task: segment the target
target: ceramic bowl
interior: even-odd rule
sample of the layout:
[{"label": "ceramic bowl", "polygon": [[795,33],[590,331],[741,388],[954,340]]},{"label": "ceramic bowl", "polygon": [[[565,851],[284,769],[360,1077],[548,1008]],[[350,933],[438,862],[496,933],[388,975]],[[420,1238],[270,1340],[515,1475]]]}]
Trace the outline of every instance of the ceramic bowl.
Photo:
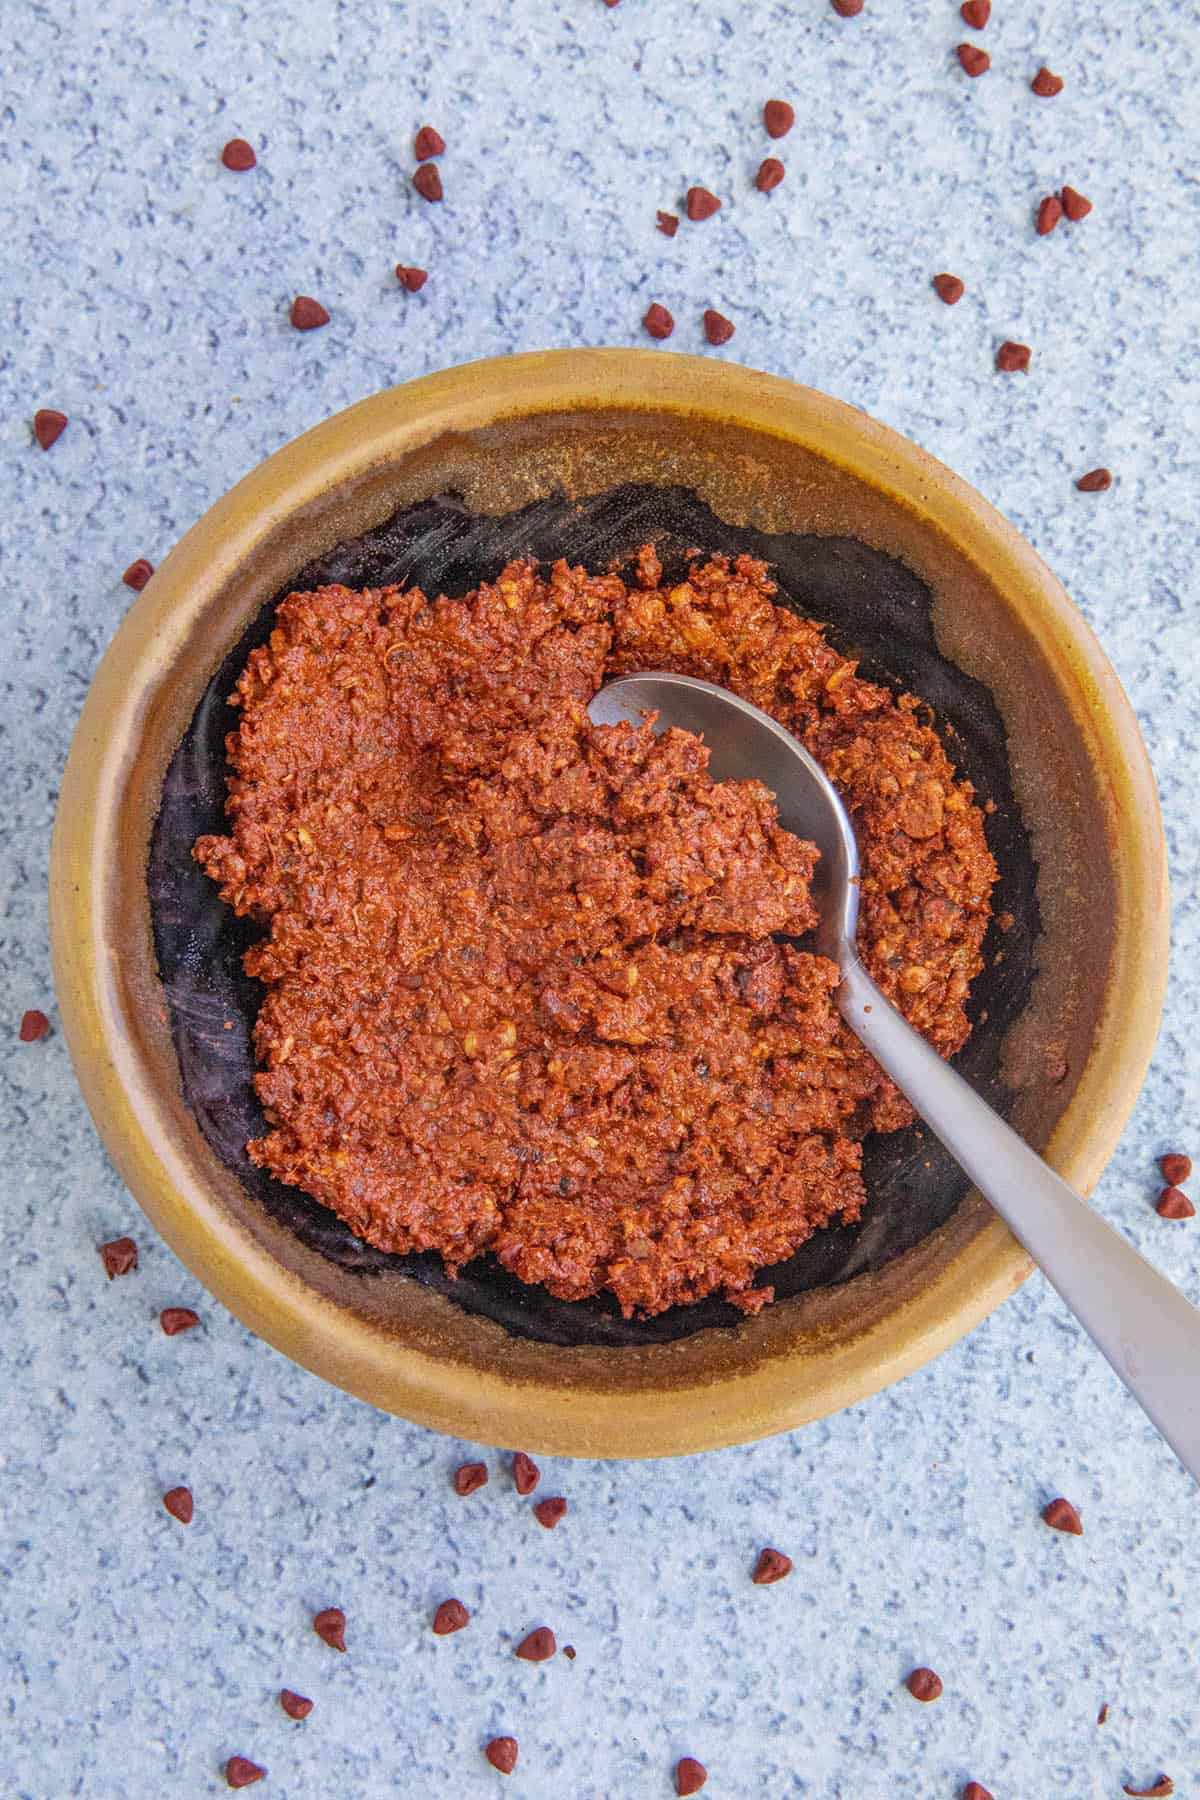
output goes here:
[{"label": "ceramic bowl", "polygon": [[869,1204],[862,1226],[821,1234],[777,1274],[778,1302],[747,1320],[715,1300],[639,1326],[597,1301],[571,1307],[512,1281],[485,1260],[449,1283],[435,1258],[388,1259],[366,1249],[318,1205],[252,1171],[243,1152],[254,1118],[249,1031],[257,1000],[238,960],[246,941],[186,855],[196,830],[220,828],[226,696],[248,645],[269,630],[271,604],[297,584],[415,579],[434,591],[465,592],[515,554],[565,555],[599,569],[654,535],[669,553],[745,546],[776,564],[782,596],[822,620],[868,672],[931,701],[953,757],[992,804],[988,822],[1012,929],[990,933],[964,1067],[1067,1180],[1088,1191],[1114,1147],[1143,1079],[1157,1027],[1167,963],[1165,853],[1154,785],[1132,711],[1102,651],[1056,579],[1011,526],[947,468],[853,408],[788,382],[727,364],[654,351],[592,350],[505,358],[451,370],[369,398],[289,444],[241,481],[183,538],[130,610],[94,678],[63,781],[51,863],[52,932],[59,1004],[79,1079],[107,1150],[151,1220],[214,1296],[284,1354],[375,1405],[461,1438],[549,1453],[638,1457],[699,1451],[795,1427],[875,1392],[951,1345],[1020,1284],[1031,1267],[1020,1247],[920,1128],[869,1146]]}]

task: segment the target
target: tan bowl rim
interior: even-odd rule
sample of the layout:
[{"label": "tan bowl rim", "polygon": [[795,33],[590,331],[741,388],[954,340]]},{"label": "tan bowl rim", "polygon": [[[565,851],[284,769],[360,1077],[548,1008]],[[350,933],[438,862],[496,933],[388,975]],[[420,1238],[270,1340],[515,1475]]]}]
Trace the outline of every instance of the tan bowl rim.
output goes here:
[{"label": "tan bowl rim", "polygon": [[317,1294],[233,1222],[161,1128],[155,1093],[122,1022],[123,990],[108,949],[105,856],[117,828],[123,781],[144,718],[149,670],[163,667],[205,603],[271,529],[325,492],[449,433],[467,433],[515,416],[592,411],[667,413],[725,422],[806,447],[891,495],[946,536],[1005,592],[1023,596],[1023,618],[1041,653],[1073,689],[1075,714],[1094,741],[1122,830],[1116,866],[1115,945],[1109,995],[1097,1038],[1119,1033],[1120,1055],[1090,1058],[1045,1152],[1055,1169],[1087,1192],[1115,1147],[1149,1064],[1165,990],[1168,931],[1165,845],[1154,780],[1131,706],[1096,639],[1056,578],[1015,529],[965,482],[923,450],[852,406],[783,379],[732,364],[654,350],[598,349],[540,352],[462,365],[376,394],[321,423],[255,467],[186,533],[126,615],[97,671],[77,728],[62,785],[51,856],[51,930],[54,972],[64,1029],[81,1087],[107,1150],[151,1221],[200,1280],[252,1330],[316,1374],[410,1420],[498,1445],[580,1455],[639,1456],[690,1453],[783,1431],[856,1402],[924,1364],[965,1334],[1023,1281],[1032,1264],[996,1218],[911,1301],[855,1339],[804,1355],[803,1379],[790,1383],[787,1357],[772,1357],[712,1387],[606,1393],[590,1386],[572,1398],[570,1423],[542,1426],[540,1390],[406,1346]]}]

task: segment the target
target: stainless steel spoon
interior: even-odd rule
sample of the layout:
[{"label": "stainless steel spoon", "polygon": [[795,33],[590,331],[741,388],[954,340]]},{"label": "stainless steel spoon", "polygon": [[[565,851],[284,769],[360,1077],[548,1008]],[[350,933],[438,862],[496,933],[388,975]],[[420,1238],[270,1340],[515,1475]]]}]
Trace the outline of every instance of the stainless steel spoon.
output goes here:
[{"label": "stainless steel spoon", "polygon": [[840,968],[838,1003],[843,1017],[1039,1265],[1193,1477],[1200,1482],[1200,1311],[1076,1194],[913,1029],[868,975],[856,953],[859,854],[850,818],[820,766],[791,734],[760,709],[711,683],[666,671],[620,677],[601,690],[587,708],[593,724],[640,723],[655,713],[655,732],[676,726],[702,736],[710,752],[709,770],[717,781],[756,778],[775,794],[780,824],[818,847],[820,856],[811,892],[820,915],[816,947]]}]

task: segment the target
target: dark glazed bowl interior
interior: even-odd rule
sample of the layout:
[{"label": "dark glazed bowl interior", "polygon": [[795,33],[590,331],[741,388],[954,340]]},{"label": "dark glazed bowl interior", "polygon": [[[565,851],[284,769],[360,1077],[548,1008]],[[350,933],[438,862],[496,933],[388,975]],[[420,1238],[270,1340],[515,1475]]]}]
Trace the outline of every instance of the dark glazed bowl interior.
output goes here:
[{"label": "dark glazed bowl interior", "polygon": [[[308,1247],[364,1281],[383,1269],[398,1270],[519,1336],[557,1345],[642,1345],[672,1341],[709,1327],[736,1325],[741,1315],[716,1298],[644,1321],[623,1319],[611,1295],[569,1303],[515,1280],[492,1257],[478,1259],[450,1281],[437,1255],[388,1256],[360,1241],[331,1211],[251,1164],[244,1145],[265,1128],[254,1090],[251,1031],[264,990],[243,973],[240,959],[261,928],[234,917],[189,854],[196,836],[225,830],[225,736],[237,721],[226,701],[251,648],[265,641],[284,593],[337,582],[355,588],[414,583],[430,594],[463,595],[520,555],[547,563],[561,556],[596,573],[622,563],[648,538],[656,542],[668,576],[681,576],[691,553],[747,552],[771,564],[781,602],[828,624],[830,641],[873,679],[918,695],[931,707],[951,761],[974,782],[979,803],[992,802],[985,829],[1000,871],[993,910],[1014,920],[1005,934],[992,924],[969,1005],[974,1030],[956,1064],[1002,1113],[1012,1102],[999,1074],[1003,1039],[1030,996],[1039,926],[1035,863],[1014,796],[1002,720],[988,689],[941,654],[934,639],[930,589],[899,560],[847,536],[773,535],[727,524],[689,489],[626,484],[576,501],[550,497],[501,517],[475,514],[451,494],[405,508],[382,525],[307,564],[258,615],[212,677],[167,771],[150,850],[148,877],[154,942],[186,1099],[211,1150],[263,1207]],[[882,1267],[946,1222],[968,1188],[956,1164],[923,1127],[866,1139],[863,1169],[869,1204],[860,1223],[819,1232],[786,1262],[761,1273],[781,1299]]]}]

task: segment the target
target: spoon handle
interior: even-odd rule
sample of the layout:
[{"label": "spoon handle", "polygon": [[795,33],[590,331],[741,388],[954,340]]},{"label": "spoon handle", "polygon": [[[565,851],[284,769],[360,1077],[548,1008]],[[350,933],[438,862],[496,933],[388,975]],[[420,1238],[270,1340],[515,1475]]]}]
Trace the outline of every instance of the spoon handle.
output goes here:
[{"label": "spoon handle", "polygon": [[1032,1256],[1193,1477],[1200,1482],[1200,1311],[1062,1180],[922,1038],[884,996],[855,957],[847,957],[838,999],[842,1016]]}]

